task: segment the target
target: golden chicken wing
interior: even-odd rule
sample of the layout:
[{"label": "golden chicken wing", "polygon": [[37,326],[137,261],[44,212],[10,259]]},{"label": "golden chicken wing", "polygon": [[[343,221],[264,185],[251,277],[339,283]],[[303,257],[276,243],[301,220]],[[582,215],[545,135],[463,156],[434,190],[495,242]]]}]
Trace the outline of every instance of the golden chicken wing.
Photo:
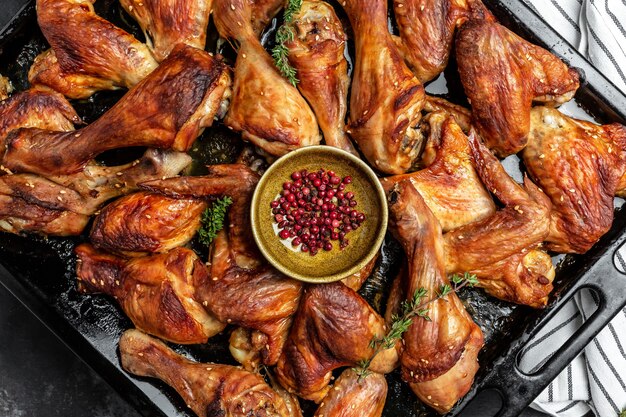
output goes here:
[{"label": "golden chicken wing", "polygon": [[489,193],[485,188],[475,168],[467,137],[453,118],[440,111],[429,113],[422,124],[422,130],[428,131],[428,140],[423,158],[429,166],[423,169],[412,173],[382,178],[382,185],[388,190],[398,183],[406,179],[410,180],[440,223],[443,230],[448,231],[473,222],[485,219],[495,213],[495,205]]},{"label": "golden chicken wing", "polygon": [[487,266],[519,253],[523,250],[543,242],[549,233],[551,204],[549,199],[530,179],[525,178],[523,188],[509,176],[495,156],[480,141],[473,131],[470,135],[470,145],[476,168],[485,186],[503,203],[504,207],[485,219],[454,229],[444,235],[446,264],[445,268],[448,273],[463,273]]},{"label": "golden chicken wing", "polygon": [[335,382],[332,388],[324,398],[320,406],[315,412],[314,417],[381,417],[387,394],[387,384],[384,375],[377,373],[371,373],[361,379],[353,369],[349,368],[342,372]]},{"label": "golden chicken wing", "polygon": [[575,69],[568,68],[566,64],[546,50],[523,39],[492,19],[472,19],[462,25],[456,39],[456,52],[460,77],[466,94],[472,105],[473,121],[488,147],[501,157],[516,153],[523,149],[527,142],[530,125],[530,110],[533,102],[541,102],[550,105],[561,104],[571,100],[579,85],[579,76]]},{"label": "golden chicken wing", "polygon": [[601,126],[567,117],[555,109],[544,107],[536,107],[530,113],[530,131],[528,145],[523,154],[524,162],[530,174],[552,201],[550,232],[547,238],[547,247],[552,250],[565,253],[585,253],[603,235],[609,230],[613,221],[613,198],[617,191],[620,178],[626,168],[626,127],[618,124],[612,124]]},{"label": "golden chicken wing", "polygon": [[199,302],[194,299],[195,283],[202,280],[202,276],[207,274],[204,264],[193,251],[183,248],[177,248],[167,253],[138,258],[125,259],[98,250],[89,244],[82,244],[76,248],[78,289],[83,293],[102,293],[113,296],[138,329],[175,343],[188,344],[206,343],[208,339],[223,330],[225,326],[207,312]]}]

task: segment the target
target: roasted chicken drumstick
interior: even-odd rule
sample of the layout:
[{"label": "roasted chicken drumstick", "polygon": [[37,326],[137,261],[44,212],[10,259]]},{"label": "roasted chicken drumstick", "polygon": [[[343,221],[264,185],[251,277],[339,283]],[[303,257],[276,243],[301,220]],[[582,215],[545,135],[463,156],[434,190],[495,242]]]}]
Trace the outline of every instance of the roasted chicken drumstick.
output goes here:
[{"label": "roasted chicken drumstick", "polygon": [[421,112],[424,102],[424,90],[422,85],[405,64],[387,28],[387,0],[345,0],[342,4],[350,20],[354,32],[356,53],[353,73],[348,131],[372,166],[385,173],[398,174],[404,173],[411,167],[419,152],[420,142],[418,133],[414,128],[421,118]]},{"label": "roasted chicken drumstick", "polygon": [[96,121],[86,127],[75,132],[51,132],[38,129],[22,129],[11,132],[7,142],[7,149],[3,159],[4,166],[15,171],[37,173],[45,176],[77,173],[83,169],[89,160],[107,150],[135,146],[143,146],[187,151],[205,127],[210,126],[228,92],[230,77],[225,64],[220,60],[196,48],[180,45],[172,53],[157,69],[130,91],[115,105]]},{"label": "roasted chicken drumstick", "polygon": [[187,405],[200,417],[226,416],[231,417],[282,417],[290,415],[282,398],[268,386],[260,375],[251,373],[229,365],[193,362],[169,349],[165,344],[137,330],[127,330],[120,339],[120,357],[123,368],[136,375],[157,378],[171,386],[180,394]]},{"label": "roasted chicken drumstick", "polygon": [[[402,377],[423,402],[441,413],[449,411],[456,402],[468,392],[478,369],[477,355],[483,344],[482,332],[466,311],[456,293],[452,292],[444,298],[434,300],[428,304],[429,321],[416,316],[407,332],[403,335],[404,347],[401,358]],[[408,266],[401,285],[405,297],[411,297],[420,289],[425,289],[428,297],[437,294],[444,284],[449,284],[445,270],[444,248],[441,229],[438,222],[410,181],[401,181],[391,191],[389,196],[391,231],[402,245],[407,256]]]},{"label": "roasted chicken drumstick", "polygon": [[153,71],[158,65],[146,45],[140,42],[128,33],[100,17],[94,11],[93,4],[96,0],[37,0],[37,15],[39,26],[52,48],[37,57],[29,73],[30,85],[45,85],[71,98],[79,99],[88,97],[98,90],[107,90],[119,88],[131,88]]},{"label": "roasted chicken drumstick", "polygon": [[30,232],[59,236],[80,235],[90,218],[101,206],[104,202],[137,189],[137,183],[157,178],[169,177],[179,174],[192,160],[187,154],[171,151],[150,149],[139,159],[125,165],[111,167],[103,166],[93,161],[87,164],[84,169],[76,174],[44,177],[32,174],[17,174],[0,176],[0,228],[11,233]]},{"label": "roasted chicken drumstick", "polygon": [[233,93],[229,110],[224,120],[225,124],[236,131],[241,131],[243,139],[248,140],[271,155],[282,155],[299,147],[318,144],[321,140],[315,116],[309,106],[296,88],[280,75],[271,58],[258,39],[252,25],[253,2],[249,0],[214,0],[214,20],[220,35],[238,43],[238,52],[235,64]]},{"label": "roasted chicken drumstick", "polygon": [[289,61],[297,71],[298,88],[310,104],[315,113],[327,145],[334,146],[355,154],[356,151],[345,131],[345,120],[347,109],[347,96],[350,81],[347,72],[347,61],[344,55],[346,37],[341,23],[333,9],[328,3],[321,1],[304,0],[299,12],[294,15],[291,25],[295,36],[293,41],[288,43],[289,53]]}]

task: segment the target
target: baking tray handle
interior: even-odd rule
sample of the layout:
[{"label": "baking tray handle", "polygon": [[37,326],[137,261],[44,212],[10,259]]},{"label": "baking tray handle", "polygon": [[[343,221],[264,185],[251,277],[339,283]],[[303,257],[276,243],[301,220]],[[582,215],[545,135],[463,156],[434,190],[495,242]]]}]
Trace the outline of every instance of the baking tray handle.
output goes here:
[{"label": "baking tray handle", "polygon": [[[567,365],[577,356],[626,304],[625,294],[626,276],[618,271],[614,263],[613,256],[624,241],[623,236],[616,242],[586,271],[577,280],[545,314],[541,319],[539,324],[512,345],[504,356],[494,362],[492,369],[485,377],[481,390],[495,390],[502,396],[502,406],[495,417],[515,417],[520,415],[524,410]],[[577,292],[583,289],[591,289],[597,296],[599,305],[597,309],[565,344],[555,352],[537,373],[527,374],[521,371],[518,366],[520,352],[534,337]],[[470,400],[467,404],[462,404],[463,409],[474,401]]]}]

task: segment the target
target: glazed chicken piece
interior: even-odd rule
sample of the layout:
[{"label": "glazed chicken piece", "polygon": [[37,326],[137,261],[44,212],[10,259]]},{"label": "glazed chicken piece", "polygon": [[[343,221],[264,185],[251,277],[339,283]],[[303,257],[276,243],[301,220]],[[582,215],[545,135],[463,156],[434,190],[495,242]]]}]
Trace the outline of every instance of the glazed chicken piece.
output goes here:
[{"label": "glazed chicken piece", "polygon": [[456,52],[460,77],[467,96],[472,105],[473,121],[488,147],[500,157],[504,157],[522,150],[527,142],[530,125],[530,110],[533,102],[540,102],[551,106],[565,103],[573,97],[579,85],[579,77],[576,70],[568,67],[558,58],[546,50],[526,41],[492,19],[473,19],[461,26],[456,39]]},{"label": "glazed chicken piece", "polygon": [[[305,290],[288,339],[276,369],[276,376],[283,387],[301,397],[319,403],[331,389],[329,385],[333,370],[344,366],[355,366],[361,361],[369,359],[375,352],[370,344],[373,340],[381,338],[386,334],[384,319],[362,298],[355,292],[341,283],[336,283],[308,286]],[[398,353],[394,347],[380,352],[372,359],[370,371],[386,374],[395,368],[398,358]]]},{"label": "glazed chicken piece", "polygon": [[478,282],[477,286],[485,289],[488,294],[500,299],[518,304],[526,305],[537,308],[544,308],[547,304],[549,295],[553,288],[552,282],[555,276],[555,269],[551,258],[545,251],[538,249],[525,250],[521,252],[490,265],[469,272],[477,276]]},{"label": "glazed chicken piece", "polygon": [[553,206],[551,217],[550,233],[547,239],[547,247],[551,250],[566,253],[584,253],[591,248],[598,239],[608,231],[612,224],[614,207],[613,198],[618,189],[620,179],[626,168],[626,127],[616,123],[602,126],[570,118],[551,108],[537,107],[532,110],[530,118],[530,131],[528,145],[523,154],[524,161],[529,173],[550,198]]},{"label": "glazed chicken piece", "polygon": [[157,61],[161,62],[167,57],[176,44],[183,43],[201,49],[205,48],[207,28],[212,4],[212,0],[119,0],[122,6],[138,23],[142,29],[145,36],[147,44]]},{"label": "glazed chicken piece", "polygon": [[423,158],[427,168],[412,173],[384,178],[382,180],[383,187],[388,191],[396,184],[406,179],[410,180],[440,223],[443,230],[448,231],[489,217],[495,213],[495,204],[482,183],[475,168],[467,136],[463,132],[453,117],[440,111],[429,114],[422,123],[422,130],[428,135],[428,139]]},{"label": "glazed chicken piece", "polygon": [[267,153],[273,155],[282,155],[299,147],[318,144],[321,138],[315,116],[306,102],[295,87],[290,84],[277,70],[272,59],[262,46],[252,27],[252,5],[250,0],[214,0],[214,17],[216,26],[221,36],[236,41],[239,45],[234,70],[234,78],[233,93],[229,110],[224,121],[227,126],[242,134],[243,139],[250,141]]},{"label": "glazed chicken piece", "polygon": [[[141,186],[149,190],[159,192],[174,198],[199,198],[229,196],[233,199],[228,215],[228,230],[222,230],[214,240],[207,279],[196,283],[196,299],[202,302],[206,309],[221,321],[248,329],[250,339],[247,345],[252,351],[241,352],[240,348],[234,347],[230,351],[240,352],[243,357],[242,362],[251,361],[250,356],[258,357],[257,362],[270,366],[276,363],[286,341],[293,315],[298,307],[302,284],[283,275],[263,261],[252,237],[249,212],[252,194],[260,177],[243,165],[210,165],[211,174],[204,177],[183,177],[146,183]],[[246,345],[239,340],[238,346]]]},{"label": "glazed chicken piece", "polygon": [[30,89],[16,94],[0,102],[0,149],[4,150],[6,136],[13,130],[19,128],[36,128],[55,131],[74,131],[74,124],[80,124],[81,120],[67,100],[61,94],[51,91],[44,91],[36,89]]},{"label": "glazed chicken piece", "polygon": [[195,199],[176,199],[153,193],[145,192],[131,194],[108,205],[96,216],[90,235],[90,241],[96,248],[126,256],[139,256],[149,253],[163,253],[188,243],[200,227],[200,218],[207,205],[204,201]]},{"label": "glazed chicken piece", "polygon": [[399,31],[400,37],[394,39],[404,56],[405,60],[421,82],[427,82],[438,76],[446,68],[452,47],[455,30],[458,25],[467,19],[469,13],[467,0],[393,0],[394,12]]},{"label": "glazed chicken piece", "polygon": [[254,0],[253,4],[251,4],[251,21],[253,30],[257,37],[258,38],[269,23],[278,13],[282,9],[285,4],[285,0]]},{"label": "glazed chicken piece", "polygon": [[422,85],[405,64],[388,30],[387,23],[387,1],[383,0],[360,1],[356,0],[346,0],[342,4],[350,20],[354,32],[356,53],[352,83],[348,132],[372,166],[385,173],[394,174],[404,173],[411,167],[420,150],[419,134],[414,128],[420,120],[424,99],[424,90]]},{"label": "glazed chicken piece", "polygon": [[225,325],[214,318],[194,298],[195,282],[201,281],[207,273],[203,263],[191,249],[177,248],[167,253],[138,258],[125,259],[98,250],[89,244],[82,244],[76,248],[78,290],[85,294],[103,293],[115,298],[129,318],[138,329],[174,343],[187,344],[206,343],[207,339],[224,330]]},{"label": "glazed chicken piece", "polygon": [[[466,311],[456,293],[452,292],[444,298],[434,300],[427,305],[430,321],[416,316],[403,338],[404,349],[400,360],[402,376],[421,401],[443,414],[450,410],[458,400],[469,391],[478,368],[477,355],[483,344],[482,332]],[[402,287],[405,298],[411,298],[418,289],[424,288],[428,297],[433,297],[443,285],[449,284],[445,269],[444,248],[441,229],[438,222],[413,185],[407,180],[397,184],[389,194],[391,231],[401,244],[407,256],[408,264]]]},{"label": "glazed chicken piece", "polygon": [[261,376],[229,365],[194,362],[174,352],[160,341],[136,330],[128,330],[121,337],[119,346],[121,364],[126,371],[139,376],[158,378],[175,389],[191,409],[200,417],[226,416],[231,417],[280,417],[289,416],[288,411],[282,398],[267,385]]},{"label": "glazed chicken piece", "polygon": [[188,155],[172,151],[148,150],[143,157],[129,164],[113,167],[103,166],[93,161],[88,164],[83,171],[72,175],[43,177],[31,174],[19,174],[0,176],[0,229],[13,233],[30,232],[59,236],[80,235],[90,218],[104,202],[137,189],[137,183],[153,179],[174,176],[180,172],[192,161]]},{"label": "glazed chicken piece", "polygon": [[230,78],[226,65],[220,60],[196,48],[180,45],[172,53],[157,69],[130,91],[98,120],[75,132],[52,132],[39,129],[22,129],[12,132],[7,139],[7,151],[3,159],[4,166],[14,171],[36,173],[47,176],[52,175],[72,174],[81,171],[89,161],[99,154],[107,150],[136,146],[142,146],[187,151],[206,126],[210,126],[228,92]]},{"label": "glazed chicken piece", "polygon": [[30,85],[45,85],[71,98],[79,99],[88,97],[98,90],[107,90],[121,88],[131,88],[153,71],[158,65],[147,46],[128,33],[100,17],[94,11],[93,6],[94,0],[37,0],[37,14],[39,26],[52,49],[37,57],[29,73]]},{"label": "glazed chicken piece", "polygon": [[509,176],[495,156],[479,141],[475,132],[470,132],[470,146],[477,171],[487,189],[491,191],[504,206],[489,217],[455,229],[444,235],[446,262],[446,273],[462,273],[486,267],[543,242],[548,235],[550,227],[550,214],[551,206],[549,198],[529,179],[525,178],[523,188]]},{"label": "glazed chicken piece", "polygon": [[12,84],[8,78],[0,75],[0,101],[2,101],[8,98],[13,91],[13,87]]},{"label": "glazed chicken piece", "polygon": [[350,81],[347,72],[347,61],[344,55],[346,37],[341,23],[331,5],[322,1],[305,0],[299,11],[294,16],[291,26],[295,36],[293,41],[288,43],[290,64],[297,70],[298,88],[314,110],[326,144],[357,154],[355,149],[345,131],[345,120],[347,109],[347,96]]},{"label": "glazed chicken piece", "polygon": [[324,398],[314,417],[380,417],[382,414],[387,392],[387,384],[384,375],[376,373],[372,373],[361,379],[353,369],[347,368],[337,379],[333,387]]}]

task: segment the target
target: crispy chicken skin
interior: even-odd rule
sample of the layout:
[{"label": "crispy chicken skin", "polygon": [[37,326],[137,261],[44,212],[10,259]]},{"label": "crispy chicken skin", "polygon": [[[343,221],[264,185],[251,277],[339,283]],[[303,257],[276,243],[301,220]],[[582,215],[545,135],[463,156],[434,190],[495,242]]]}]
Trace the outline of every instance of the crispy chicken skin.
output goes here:
[{"label": "crispy chicken skin", "polygon": [[246,371],[235,366],[193,362],[169,349],[164,343],[137,330],[128,330],[121,337],[119,347],[121,364],[126,371],[139,376],[158,378],[175,389],[191,409],[200,417],[224,416],[229,417],[286,417],[289,412],[282,398],[268,386],[260,375]]},{"label": "crispy chicken skin", "polygon": [[626,168],[626,127],[615,123],[602,126],[570,118],[561,114],[558,110],[544,107],[537,107],[532,110],[528,145],[523,154],[524,162],[530,174],[550,198],[553,206],[550,233],[547,239],[547,247],[551,250],[566,253],[584,253],[591,248],[596,241],[610,229],[613,219],[613,198],[618,188],[619,180]]},{"label": "crispy chicken skin", "polygon": [[468,18],[468,5],[466,0],[393,0],[394,12],[399,31],[400,37],[394,39],[404,56],[405,60],[421,82],[426,82],[432,80],[442,72],[447,65],[453,42],[453,38],[456,27]]},{"label": "crispy chicken skin", "polygon": [[422,85],[405,64],[387,28],[387,2],[383,0],[346,0],[342,4],[349,18],[354,31],[356,52],[350,102],[350,110],[348,132],[372,166],[385,173],[398,174],[406,172],[411,166],[418,155],[420,145],[418,133],[413,129],[419,121],[424,101],[424,90]]},{"label": "crispy chicken skin", "polygon": [[194,283],[207,273],[203,263],[192,250],[181,248],[177,248],[167,253],[138,258],[125,259],[98,250],[89,244],[82,244],[76,248],[78,290],[83,293],[103,293],[114,297],[127,315],[138,329],[175,343],[188,344],[206,343],[208,339],[223,330],[226,326],[207,313],[200,303],[194,300]]},{"label": "crispy chicken skin", "polygon": [[[482,332],[466,311],[456,293],[451,293],[443,299],[434,300],[428,304],[429,320],[416,317],[403,337],[404,347],[401,358],[402,377],[421,400],[442,414],[449,411],[456,402],[468,392],[478,369],[477,354],[483,344]],[[389,194],[391,231],[403,247],[408,259],[408,265],[402,286],[405,297],[411,297],[419,288],[425,288],[429,297],[438,292],[442,285],[449,284],[445,271],[444,248],[441,229],[438,222],[409,180],[396,184]]]},{"label": "crispy chicken skin", "polygon": [[251,22],[252,16],[252,0],[214,0],[214,17],[216,26],[221,36],[236,41],[239,45],[234,70],[234,78],[233,93],[229,110],[224,120],[225,124],[236,131],[241,132],[243,139],[250,141],[267,153],[278,156],[300,147],[317,144],[322,140],[314,113],[295,87],[290,84],[277,70],[271,57],[264,49],[253,30]]},{"label": "crispy chicken skin", "polygon": [[462,273],[490,265],[509,257],[544,241],[550,229],[550,216],[551,204],[549,198],[528,178],[524,178],[524,187],[522,187],[509,176],[495,156],[480,141],[473,131],[470,135],[470,146],[477,171],[486,187],[497,197],[504,207],[485,219],[454,229],[444,235],[447,274]]},{"label": "crispy chicken skin", "polygon": [[569,68],[559,59],[546,50],[524,40],[492,19],[473,19],[461,26],[456,39],[456,52],[460,77],[467,96],[472,105],[473,121],[488,147],[501,158],[520,151],[526,144],[530,126],[530,110],[533,102],[540,102],[555,106],[571,100],[579,85],[579,76],[576,70]]},{"label": "crispy chicken skin", "polygon": [[361,379],[353,369],[348,368],[338,377],[333,387],[325,397],[313,417],[380,417],[382,414],[387,392],[387,384],[384,375],[377,373],[372,373]]},{"label": "crispy chicken skin", "polygon": [[464,133],[468,133],[471,127],[471,111],[466,108],[448,101],[443,98],[439,97],[426,95],[424,107],[424,111],[428,113],[438,111],[442,111],[454,117],[457,124],[460,126]]},{"label": "crispy chicken skin", "polygon": [[553,287],[552,283],[555,276],[555,269],[551,258],[545,251],[538,249],[525,250],[490,265],[471,271],[478,279],[478,287],[484,288],[487,293],[497,298],[518,304],[526,305],[537,308],[545,307]]},{"label": "crispy chicken skin", "polygon": [[260,363],[273,366],[277,361],[287,337],[293,316],[298,307],[302,284],[283,275],[263,261],[251,234],[249,210],[253,191],[259,179],[258,175],[242,164],[210,166],[211,173],[204,177],[184,177],[166,180],[149,182],[142,185],[145,189],[160,192],[175,198],[193,197],[198,198],[229,196],[233,199],[228,215],[228,230],[222,230],[215,239],[207,277],[196,284],[196,298],[201,301],[207,310],[221,321],[242,327],[250,330],[251,345],[254,350],[250,355],[260,355]]},{"label": "crispy chicken skin", "polygon": [[278,13],[282,9],[285,4],[285,0],[255,0],[251,6],[251,17],[252,29],[258,38],[269,23]]},{"label": "crispy chicken skin", "polygon": [[0,149],[4,150],[4,141],[9,132],[18,128],[36,128],[55,131],[74,131],[74,125],[81,123],[81,120],[67,100],[61,94],[51,91],[46,91],[35,89],[30,89],[16,94],[0,102]]},{"label": "crispy chicken skin", "polygon": [[[345,366],[355,366],[360,361],[368,359],[375,353],[370,344],[373,339],[380,338],[386,333],[384,319],[362,298],[355,292],[341,283],[336,283],[308,286],[305,290],[287,342],[276,367],[276,375],[280,383],[289,391],[301,397],[319,403],[331,389],[329,385],[333,370]],[[388,373],[397,365],[398,354],[395,347],[378,353],[371,363],[370,369],[375,372]]]},{"label": "crispy chicken skin", "polygon": [[92,214],[96,212],[104,202],[137,189],[137,183],[157,178],[170,177],[179,173],[190,163],[191,159],[188,155],[179,152],[156,150],[147,150],[143,157],[129,164],[113,167],[102,166],[92,161],[80,173],[64,176],[51,176],[47,178],[32,174],[17,174],[0,176],[0,229],[13,233],[30,232],[61,236],[78,235],[82,232]]},{"label": "crispy chicken skin", "polygon": [[95,122],[75,132],[51,132],[38,129],[22,129],[12,132],[7,139],[7,150],[3,159],[4,166],[15,171],[37,173],[43,175],[55,175],[76,173],[83,169],[87,162],[106,150],[135,146],[143,146],[187,151],[204,128],[211,125],[230,84],[230,77],[227,67],[221,60],[193,47],[179,45],[157,69],[132,89],[117,103]]},{"label": "crispy chicken skin", "polygon": [[163,61],[169,54],[176,44],[183,43],[201,49],[205,48],[207,28],[212,4],[212,0],[120,0],[120,4],[139,24],[143,31],[146,38],[147,44],[157,61]]},{"label": "crispy chicken skin", "polygon": [[37,0],[37,16],[39,25],[52,49],[37,59],[29,74],[30,85],[45,85],[71,98],[87,98],[97,90],[122,88],[131,88],[153,71],[158,65],[147,46],[128,33],[100,17],[94,11],[93,6],[94,0]]},{"label": "crispy chicken skin", "polygon": [[413,185],[419,192],[426,204],[438,220],[443,230],[448,231],[487,218],[495,213],[495,205],[474,167],[474,163],[467,138],[453,117],[440,111],[428,114],[423,123],[423,130],[428,132],[428,140],[424,154],[428,167],[412,173],[383,178],[382,183],[385,189],[389,190],[396,184],[406,179],[410,180]]},{"label": "crispy chicken skin", "polygon": [[189,242],[200,226],[200,218],[207,205],[204,201],[195,199],[177,199],[164,196],[160,194],[145,192],[138,192],[119,199],[108,205],[96,216],[90,234],[90,241],[96,248],[128,256],[140,256],[147,253],[163,253]]},{"label": "crispy chicken skin", "polygon": [[347,109],[347,95],[350,81],[347,72],[347,61],[344,55],[346,37],[343,27],[332,6],[322,1],[305,0],[299,11],[295,14],[291,25],[295,34],[294,40],[288,43],[289,53],[289,62],[297,70],[298,88],[311,106],[317,117],[326,144],[357,154],[355,149],[345,131],[345,120]]}]

